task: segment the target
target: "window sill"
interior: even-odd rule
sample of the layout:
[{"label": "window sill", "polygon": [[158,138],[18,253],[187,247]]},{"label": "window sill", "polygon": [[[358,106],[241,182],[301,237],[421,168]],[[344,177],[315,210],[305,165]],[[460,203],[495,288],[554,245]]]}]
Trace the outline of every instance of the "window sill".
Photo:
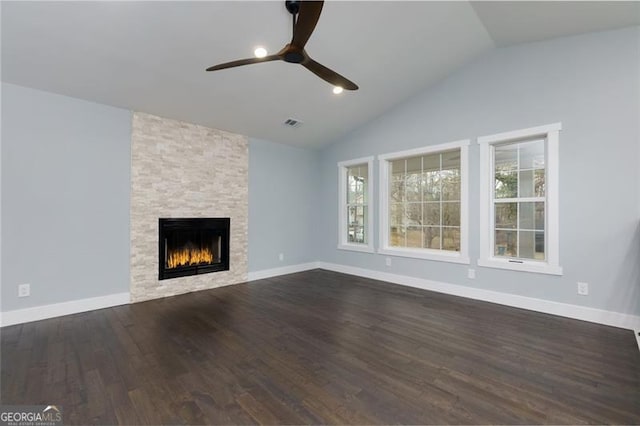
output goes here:
[{"label": "window sill", "polygon": [[403,249],[386,247],[378,249],[378,253],[381,254],[396,256],[401,257],[415,258],[429,260],[463,264],[470,264],[470,258],[457,252],[442,252],[434,250]]},{"label": "window sill", "polygon": [[370,253],[374,253],[374,250],[372,246],[361,244],[338,244],[336,249],[343,250],[361,252]]},{"label": "window sill", "polygon": [[540,262],[533,262],[513,263],[506,259],[488,258],[490,259],[478,259],[477,265],[483,267],[502,269],[524,272],[526,272],[554,275],[562,276],[563,272],[561,267]]}]

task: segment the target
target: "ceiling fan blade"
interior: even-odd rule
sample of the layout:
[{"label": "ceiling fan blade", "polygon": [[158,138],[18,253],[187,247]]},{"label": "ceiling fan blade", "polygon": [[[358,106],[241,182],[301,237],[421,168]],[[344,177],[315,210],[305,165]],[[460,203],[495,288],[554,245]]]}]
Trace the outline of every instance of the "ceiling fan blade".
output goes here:
[{"label": "ceiling fan blade", "polygon": [[300,4],[291,44],[303,49],[314,30],[319,19],[322,9],[324,1],[308,1],[302,0]]},{"label": "ceiling fan blade", "polygon": [[358,86],[354,83],[341,75],[317,62],[310,58],[309,58],[301,64],[319,77],[323,79],[333,85],[341,87],[346,90],[358,90]]},{"label": "ceiling fan blade", "polygon": [[205,70],[208,71],[212,71],[224,69],[246,65],[277,60],[282,59],[278,54],[272,55],[261,58],[251,58],[239,60],[234,61],[216,65],[210,67]]}]

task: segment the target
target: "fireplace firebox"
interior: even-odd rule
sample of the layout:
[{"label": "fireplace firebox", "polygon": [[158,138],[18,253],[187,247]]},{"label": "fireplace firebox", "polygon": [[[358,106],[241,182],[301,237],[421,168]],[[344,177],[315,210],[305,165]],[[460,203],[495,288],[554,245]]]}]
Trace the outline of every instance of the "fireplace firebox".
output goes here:
[{"label": "fireplace firebox", "polygon": [[185,276],[203,274],[213,272],[229,270],[229,244],[230,218],[159,218],[159,280]]}]

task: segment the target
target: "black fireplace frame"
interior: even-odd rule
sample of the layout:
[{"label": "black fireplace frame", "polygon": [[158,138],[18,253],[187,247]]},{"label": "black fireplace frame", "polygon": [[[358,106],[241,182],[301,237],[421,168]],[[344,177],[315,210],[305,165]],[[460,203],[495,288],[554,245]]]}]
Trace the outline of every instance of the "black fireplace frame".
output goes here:
[{"label": "black fireplace frame", "polygon": [[[159,280],[174,278],[185,276],[204,274],[214,272],[229,270],[229,250],[230,218],[159,218],[159,238],[158,242],[159,252]],[[165,232],[173,230],[192,230],[193,228],[212,230],[221,236],[221,262],[210,265],[188,266],[172,269],[165,268],[165,251],[166,247]]]}]

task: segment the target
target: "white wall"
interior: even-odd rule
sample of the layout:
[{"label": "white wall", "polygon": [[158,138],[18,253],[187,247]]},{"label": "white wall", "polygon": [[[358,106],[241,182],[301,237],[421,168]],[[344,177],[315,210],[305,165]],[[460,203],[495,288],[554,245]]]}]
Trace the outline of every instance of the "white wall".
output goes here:
[{"label": "white wall", "polygon": [[[252,138],[249,144],[249,271],[254,272],[315,261],[317,257],[318,228],[315,224],[315,216],[318,205],[317,188],[319,181],[318,152],[284,145]],[[283,262],[278,259],[281,252],[284,257]]]},{"label": "white wall", "polygon": [[[17,309],[126,292],[129,288],[129,220],[131,115],[129,111],[3,83],[2,92],[2,311]],[[31,283],[31,297],[17,298],[18,284]]]},{"label": "white wall", "polygon": [[[640,144],[639,116],[640,54],[639,27],[590,34],[500,49],[487,55],[438,84],[344,138],[321,153],[320,226],[324,231],[319,253],[322,261],[525,296],[631,314],[640,315],[640,176],[638,164]],[[435,144],[535,126],[562,121],[563,127],[560,137],[560,261],[565,273],[560,277],[476,267],[479,250],[479,150],[474,141],[470,150],[470,252],[477,279],[467,280],[467,265],[394,257],[392,267],[386,267],[383,255],[337,251],[337,162],[349,159]],[[576,295],[576,281],[590,283],[590,296]],[[374,211],[378,218],[376,195]],[[374,180],[376,194],[378,181]]]}]

